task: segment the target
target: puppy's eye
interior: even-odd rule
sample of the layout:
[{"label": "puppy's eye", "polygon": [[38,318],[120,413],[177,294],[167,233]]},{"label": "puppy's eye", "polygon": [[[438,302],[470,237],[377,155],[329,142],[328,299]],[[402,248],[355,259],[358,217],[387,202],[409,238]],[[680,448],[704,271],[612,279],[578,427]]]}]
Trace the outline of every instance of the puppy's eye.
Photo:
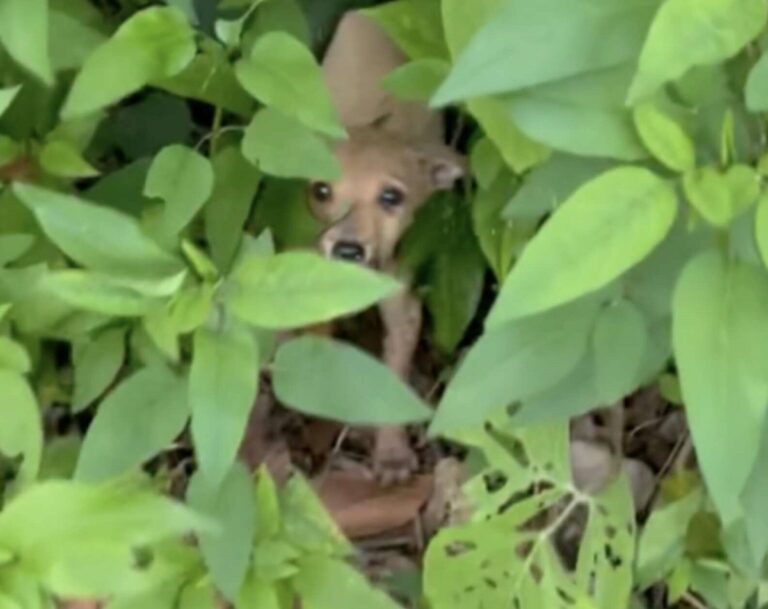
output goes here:
[{"label": "puppy's eye", "polygon": [[332,197],[333,193],[331,186],[327,183],[323,182],[313,182],[310,187],[312,195],[315,200],[319,202],[325,202],[329,201]]},{"label": "puppy's eye", "polygon": [[393,187],[387,187],[382,190],[379,195],[378,200],[381,206],[388,209],[393,209],[399,207],[403,203],[405,196],[401,190]]}]

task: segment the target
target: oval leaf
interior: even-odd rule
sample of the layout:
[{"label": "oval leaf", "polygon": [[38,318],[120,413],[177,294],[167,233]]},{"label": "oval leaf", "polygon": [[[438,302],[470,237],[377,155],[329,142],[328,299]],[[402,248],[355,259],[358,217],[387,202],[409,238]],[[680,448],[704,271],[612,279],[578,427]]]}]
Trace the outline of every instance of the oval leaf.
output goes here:
[{"label": "oval leaf", "polygon": [[395,293],[401,287],[394,279],[353,264],[328,260],[318,255],[304,252],[289,252],[272,256],[249,256],[235,269],[226,288],[226,303],[241,319],[260,327],[278,329],[298,328],[360,311]]},{"label": "oval leaf", "polygon": [[768,284],[764,275],[758,268],[739,262],[728,262],[717,252],[706,252],[694,258],[685,268],[678,282],[673,301],[673,343],[687,415],[699,464],[713,500],[727,525],[741,514],[739,497],[749,476],[758,453],[768,397]]},{"label": "oval leaf", "polygon": [[140,89],[151,82],[172,77],[181,72],[193,59],[196,48],[193,31],[182,11],[170,7],[152,7],[136,13],[124,23],[110,39],[89,56],[76,78],[62,111],[62,117],[68,119],[92,113]]},{"label": "oval leaf", "polygon": [[2,398],[0,402],[0,413],[3,423],[0,427],[0,454],[10,458],[23,457],[20,472],[21,482],[31,482],[37,474],[41,461],[43,445],[43,437],[42,420],[36,398],[25,378],[17,372],[0,368],[0,387],[2,387]]},{"label": "oval leaf", "polygon": [[16,62],[49,85],[53,80],[53,75],[49,47],[49,0],[1,0],[0,5],[0,42]]},{"label": "oval leaf", "polygon": [[603,287],[647,256],[669,231],[676,215],[677,203],[674,187],[648,170],[635,167],[624,167],[606,172],[578,189],[554,214],[530,243],[505,282],[488,320],[491,325],[552,308]]},{"label": "oval leaf", "polygon": [[277,397],[284,403],[301,412],[355,425],[396,425],[422,421],[430,417],[430,410],[393,372],[375,359],[354,347],[318,337],[306,336],[286,343],[277,351],[273,367],[273,382]]},{"label": "oval leaf", "polygon": [[72,401],[72,408],[74,412],[79,412],[100,396],[109,386],[116,377],[125,359],[125,331],[122,327],[104,331],[95,337],[75,346],[74,352],[74,391]]},{"label": "oval leaf", "polygon": [[695,165],[695,153],[693,143],[679,124],[652,104],[648,103],[638,106],[634,111],[634,122],[642,141],[651,153],[660,161],[672,170],[683,172],[693,169]]}]

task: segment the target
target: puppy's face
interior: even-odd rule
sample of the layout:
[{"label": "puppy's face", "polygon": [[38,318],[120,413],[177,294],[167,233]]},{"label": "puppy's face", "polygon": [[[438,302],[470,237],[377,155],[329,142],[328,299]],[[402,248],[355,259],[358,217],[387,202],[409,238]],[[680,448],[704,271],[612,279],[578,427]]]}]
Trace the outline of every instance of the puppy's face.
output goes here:
[{"label": "puppy's face", "polygon": [[314,181],[309,186],[310,206],[313,212],[327,227],[321,236],[319,246],[325,256],[380,268],[388,265],[392,260],[398,241],[410,224],[417,209],[437,190],[449,189],[463,173],[461,159],[446,146],[419,147],[405,142],[379,128],[351,129],[348,139],[336,145],[335,153],[342,169],[341,178],[333,183]]}]

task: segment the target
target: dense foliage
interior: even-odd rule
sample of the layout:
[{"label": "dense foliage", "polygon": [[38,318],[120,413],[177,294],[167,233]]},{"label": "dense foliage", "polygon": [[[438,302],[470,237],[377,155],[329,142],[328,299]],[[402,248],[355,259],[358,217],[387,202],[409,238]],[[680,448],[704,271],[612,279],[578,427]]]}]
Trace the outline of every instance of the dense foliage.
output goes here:
[{"label": "dense foliage", "polygon": [[[316,62],[339,11],[353,4],[278,0],[0,0],[0,472],[0,608],[48,608],[56,597],[109,597],[121,609],[214,607],[216,591],[240,608],[288,609],[297,595],[308,609],[396,606],[345,561],[353,551],[300,476],[279,489],[264,470],[253,477],[235,460],[263,368],[270,368],[277,398],[293,409],[354,424],[420,423],[469,449],[471,477],[463,489],[472,516],[443,529],[427,546],[419,603],[431,609],[643,607],[648,589],[666,589],[667,601],[722,608],[761,607],[766,600],[765,559],[768,552],[768,205],[765,113],[768,109],[768,56],[762,55],[768,6],[761,0],[399,0],[367,9],[410,58],[383,83],[400,97],[453,108],[471,161],[471,183],[426,205],[403,244],[402,260],[414,268],[429,315],[430,341],[443,356],[446,384],[435,413],[384,366],[359,348],[329,339],[300,337],[275,347],[275,331],[298,328],[364,310],[400,288],[397,279],[304,252],[318,230],[304,206],[304,179],[333,179],[340,171],[328,143],[344,136]],[[570,467],[568,420],[657,384],[667,401],[683,406],[699,469],[662,479],[651,514],[638,528],[626,475],[592,494],[576,487]],[[172,500],[174,454],[188,429],[197,467],[182,501]],[[563,524],[578,513],[583,526],[575,558],[563,562],[555,542]],[[485,316],[488,276],[498,293]]]}]

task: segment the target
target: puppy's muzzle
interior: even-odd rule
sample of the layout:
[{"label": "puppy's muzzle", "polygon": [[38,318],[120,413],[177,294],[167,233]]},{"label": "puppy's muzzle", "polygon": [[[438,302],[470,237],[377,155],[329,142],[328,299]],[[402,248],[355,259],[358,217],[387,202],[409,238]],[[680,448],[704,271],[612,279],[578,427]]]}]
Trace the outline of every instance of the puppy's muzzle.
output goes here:
[{"label": "puppy's muzzle", "polygon": [[351,262],[360,263],[365,260],[365,249],[362,244],[352,241],[338,241],[333,246],[331,252],[331,256],[336,259]]}]

